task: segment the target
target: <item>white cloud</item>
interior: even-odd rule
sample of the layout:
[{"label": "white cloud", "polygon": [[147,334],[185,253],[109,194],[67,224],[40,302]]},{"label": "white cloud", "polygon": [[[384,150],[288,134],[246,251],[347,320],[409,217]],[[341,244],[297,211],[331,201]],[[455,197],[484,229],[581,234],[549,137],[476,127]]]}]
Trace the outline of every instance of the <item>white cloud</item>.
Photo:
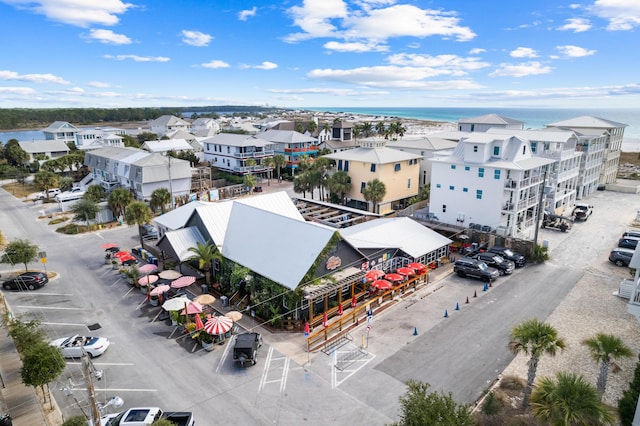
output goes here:
[{"label": "white cloud", "polygon": [[11,94],[27,96],[33,95],[37,93],[37,91],[31,88],[27,87],[0,87],[0,93],[5,94]]},{"label": "white cloud", "polygon": [[249,67],[251,68],[266,70],[270,70],[278,68],[278,65],[272,62],[266,61],[265,61],[261,63],[263,64],[251,66]]},{"label": "white cloud", "polygon": [[459,25],[460,20],[455,13],[440,10],[422,9],[412,5],[391,5],[386,1],[360,2],[351,6],[360,6],[361,10],[349,9],[343,0],[305,0],[302,7],[296,6],[289,9],[295,24],[301,28],[303,32],[291,34],[286,37],[285,41],[294,42],[306,39],[322,37],[333,37],[347,40],[362,39],[378,42],[397,37],[426,37],[439,35],[445,38],[454,38],[460,41],[467,41],[477,36],[470,28]]},{"label": "white cloud", "polygon": [[110,30],[98,29],[91,29],[89,35],[85,38],[95,40],[104,44],[125,45],[131,44],[132,42],[130,38],[126,36],[121,34],[117,34]]},{"label": "white cloud", "polygon": [[444,73],[448,72],[449,74],[458,75],[466,74],[466,71],[474,71],[483,68],[488,67],[490,63],[482,62],[477,58],[465,58],[454,55],[439,55],[435,56],[415,54],[396,54],[388,57],[387,59],[390,64],[395,65],[418,67],[424,67],[433,69],[438,68]]},{"label": "white cloud", "polygon": [[65,85],[70,83],[62,78],[51,74],[18,74],[17,72],[6,70],[0,70],[0,80],[12,80],[28,82],[35,83],[48,83],[61,84]]},{"label": "white cloud", "polygon": [[111,85],[107,83],[103,82],[95,81],[91,81],[93,82],[86,83],[90,86],[98,88],[106,88],[111,87]]},{"label": "white cloud", "polygon": [[379,45],[375,43],[349,42],[342,42],[332,41],[324,44],[324,48],[328,50],[339,52],[350,52],[354,53],[373,52],[385,52],[389,50],[388,46],[383,45]]},{"label": "white cloud", "polygon": [[119,22],[119,15],[126,13],[128,9],[135,6],[129,3],[125,3],[120,0],[87,1],[71,0],[2,0],[3,2],[41,14],[54,21],[81,27],[88,27],[92,25],[98,25],[113,26]]},{"label": "white cloud", "polygon": [[624,31],[631,30],[640,25],[640,3],[636,0],[596,0],[592,5],[587,8],[590,12],[599,17],[610,21],[606,29],[613,31]]},{"label": "white cloud", "polygon": [[525,47],[519,47],[514,50],[510,52],[510,56],[516,58],[534,58],[538,56],[537,52],[533,49]]},{"label": "white cloud", "polygon": [[230,66],[229,64],[221,60],[211,60],[210,62],[202,64],[201,66],[207,68],[215,69],[222,68],[229,68]]},{"label": "white cloud", "polygon": [[486,51],[486,49],[480,48],[474,48],[469,51],[469,54],[474,55],[475,55],[487,52]]},{"label": "white cloud", "polygon": [[538,62],[525,62],[527,63],[513,64],[503,63],[493,72],[488,75],[492,77],[502,76],[513,77],[523,77],[531,75],[550,74],[553,68],[545,66]]},{"label": "white cloud", "polygon": [[300,88],[298,89],[269,89],[268,92],[286,94],[317,94],[322,95],[343,96],[384,96],[390,93],[386,91],[364,91],[349,89],[318,88]]},{"label": "white cloud", "polygon": [[588,31],[591,27],[591,22],[587,19],[579,18],[566,19],[566,24],[557,29],[565,31],[565,30],[572,31],[576,33]]},{"label": "white cloud", "polygon": [[242,21],[246,21],[249,17],[253,17],[255,16],[257,11],[257,7],[254,6],[252,9],[246,10],[242,10],[242,11],[238,13],[238,19]]},{"label": "white cloud", "polygon": [[184,30],[181,32],[182,38],[183,36],[182,40],[185,44],[198,47],[207,46],[213,38],[211,35],[207,34],[197,31]]},{"label": "white cloud", "polygon": [[582,57],[594,55],[596,52],[596,50],[589,50],[581,47],[569,45],[563,46],[556,46],[556,49],[564,55],[568,57]]},{"label": "white cloud", "polygon": [[135,62],[169,62],[171,58],[165,57],[140,56],[136,55],[104,55],[104,58],[110,59],[114,59],[119,61],[128,60],[132,60]]}]

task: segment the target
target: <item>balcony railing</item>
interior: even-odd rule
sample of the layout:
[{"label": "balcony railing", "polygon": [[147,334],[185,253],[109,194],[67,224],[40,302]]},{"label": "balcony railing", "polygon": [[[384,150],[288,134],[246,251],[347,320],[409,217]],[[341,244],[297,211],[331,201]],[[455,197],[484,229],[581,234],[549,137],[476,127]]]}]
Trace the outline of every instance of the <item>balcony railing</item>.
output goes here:
[{"label": "balcony railing", "polygon": [[309,146],[311,147],[301,148],[286,148],[285,147],[284,152],[289,153],[311,153],[315,152],[319,150],[319,146]]},{"label": "balcony railing", "polygon": [[264,150],[266,151],[261,151],[249,152],[239,153],[237,152],[232,155],[236,158],[261,158],[267,156],[273,156],[275,151],[271,150]]}]

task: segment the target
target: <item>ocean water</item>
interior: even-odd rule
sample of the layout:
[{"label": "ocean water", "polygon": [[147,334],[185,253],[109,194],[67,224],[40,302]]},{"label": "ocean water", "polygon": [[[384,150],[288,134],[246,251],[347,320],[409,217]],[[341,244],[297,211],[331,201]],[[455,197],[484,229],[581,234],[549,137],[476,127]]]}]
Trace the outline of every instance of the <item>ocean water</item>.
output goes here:
[{"label": "ocean water", "polygon": [[525,122],[525,128],[536,129],[543,128],[548,124],[584,115],[593,116],[629,125],[625,130],[625,138],[640,139],[640,108],[616,109],[557,109],[535,108],[451,108],[384,108],[380,107],[364,108],[330,107],[321,108],[313,107],[304,109],[321,112],[325,111],[337,113],[341,112],[379,117],[396,117],[408,119],[426,120],[448,122],[456,122],[463,118],[469,118],[493,113]]}]

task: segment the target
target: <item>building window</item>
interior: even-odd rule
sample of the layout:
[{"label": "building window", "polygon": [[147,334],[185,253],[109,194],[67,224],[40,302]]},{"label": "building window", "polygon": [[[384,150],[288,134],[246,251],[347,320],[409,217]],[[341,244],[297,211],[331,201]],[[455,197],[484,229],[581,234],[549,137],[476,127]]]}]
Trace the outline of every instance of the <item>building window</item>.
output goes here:
[{"label": "building window", "polygon": [[499,180],[500,178],[501,173],[500,172],[502,171],[498,170],[495,170],[494,173],[494,179],[495,179]]},{"label": "building window", "polygon": [[444,203],[442,206],[442,212],[445,213],[446,213],[446,206]]},{"label": "building window", "polygon": [[394,166],[394,171],[397,172],[401,170],[401,168],[400,163],[396,163]]},{"label": "building window", "polygon": [[499,156],[499,154],[500,148],[497,146],[495,146],[493,150],[493,155],[495,156]]},{"label": "building window", "polygon": [[523,145],[523,147],[522,154],[525,155],[526,153],[526,145]]},{"label": "building window", "polygon": [[455,170],[456,169],[456,165],[454,164],[452,164],[451,167],[451,169]]},{"label": "building window", "polygon": [[411,188],[411,179],[408,179],[408,184],[407,188]]},{"label": "building window", "polygon": [[469,171],[470,170],[470,166],[465,166],[464,169],[465,171]]},{"label": "building window", "polygon": [[455,188],[455,186],[451,185],[449,187],[450,190],[454,190]]},{"label": "building window", "polygon": [[337,167],[338,171],[342,171],[343,165],[342,160],[338,160],[338,164]]},{"label": "building window", "polygon": [[365,188],[366,188],[366,182],[361,182],[360,194],[361,193],[363,193]]},{"label": "building window", "polygon": [[479,168],[478,171],[478,177],[484,177],[484,168]]},{"label": "building window", "polygon": [[349,168],[349,161],[347,160],[345,160],[344,165],[344,171],[347,172],[348,172]]},{"label": "building window", "polygon": [[476,145],[474,146],[473,147],[473,152],[476,153],[478,152],[478,146]]},{"label": "building window", "polygon": [[371,172],[375,172],[376,170],[376,165],[372,163],[370,169]]},{"label": "building window", "polygon": [[463,192],[466,192],[464,193],[468,192],[468,188],[464,187],[463,190]]},{"label": "building window", "polygon": [[441,188],[441,184],[436,184],[436,188]]},{"label": "building window", "polygon": [[530,143],[531,145],[531,151],[534,153],[536,153],[537,149],[537,142],[532,142]]},{"label": "building window", "polygon": [[478,199],[482,199],[482,197],[483,191],[481,190],[477,190],[476,193],[476,198]]}]

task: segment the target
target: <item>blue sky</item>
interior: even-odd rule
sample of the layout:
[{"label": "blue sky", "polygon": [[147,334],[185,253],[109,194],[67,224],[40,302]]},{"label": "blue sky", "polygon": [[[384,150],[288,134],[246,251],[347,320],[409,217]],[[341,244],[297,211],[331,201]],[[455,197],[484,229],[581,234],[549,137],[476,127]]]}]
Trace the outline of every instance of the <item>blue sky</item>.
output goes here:
[{"label": "blue sky", "polygon": [[504,1],[317,0],[269,1],[157,0],[0,0],[0,58],[0,107],[123,107],[245,104],[287,107],[460,107],[464,106],[527,107],[638,107],[640,103],[639,58],[640,0],[590,0],[582,3],[542,0]]}]

